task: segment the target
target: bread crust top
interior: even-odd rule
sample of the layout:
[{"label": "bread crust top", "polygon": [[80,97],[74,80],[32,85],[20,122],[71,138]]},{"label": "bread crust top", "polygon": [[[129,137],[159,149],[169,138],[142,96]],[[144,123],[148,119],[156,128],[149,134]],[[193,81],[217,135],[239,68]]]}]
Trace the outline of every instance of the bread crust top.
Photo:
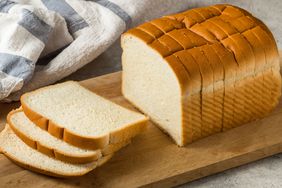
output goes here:
[{"label": "bread crust top", "polygon": [[[124,35],[132,35],[140,39],[164,58],[170,64],[177,61],[182,64],[181,67],[188,73],[190,81],[182,81],[183,89],[193,88],[193,90],[198,90],[200,83],[196,83],[198,79],[203,81],[203,87],[213,84],[219,80],[223,79],[223,71],[227,72],[225,79],[240,79],[245,76],[268,68],[275,67],[279,69],[279,58],[277,46],[274,38],[270,31],[264,23],[253,16],[247,11],[235,6],[226,4],[222,4],[192,9],[181,13],[166,16],[147,22],[128,31]],[[261,45],[267,45],[265,52],[266,61],[260,58],[264,59],[259,41]],[[202,59],[198,58],[200,51],[204,55]],[[192,85],[184,87],[187,83]],[[258,41],[254,41],[255,36]],[[213,53],[213,57],[209,56]]]}]

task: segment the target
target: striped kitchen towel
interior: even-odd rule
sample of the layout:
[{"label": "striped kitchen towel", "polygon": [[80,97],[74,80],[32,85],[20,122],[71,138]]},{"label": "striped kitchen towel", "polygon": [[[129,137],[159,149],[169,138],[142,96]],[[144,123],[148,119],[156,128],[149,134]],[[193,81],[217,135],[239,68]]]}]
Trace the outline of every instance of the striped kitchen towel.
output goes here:
[{"label": "striped kitchen towel", "polygon": [[172,13],[187,9],[189,1],[177,0],[12,0],[0,0],[0,100],[8,102],[18,100],[22,93],[53,83],[74,72],[86,64],[90,62],[103,52],[127,29],[143,22],[163,15]]}]

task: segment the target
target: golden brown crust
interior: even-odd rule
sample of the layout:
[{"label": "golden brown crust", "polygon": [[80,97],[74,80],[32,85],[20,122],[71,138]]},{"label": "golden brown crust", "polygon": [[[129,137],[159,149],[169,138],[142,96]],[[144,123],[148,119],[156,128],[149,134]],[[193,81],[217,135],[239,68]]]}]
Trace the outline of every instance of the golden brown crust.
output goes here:
[{"label": "golden brown crust", "polygon": [[166,33],[175,29],[178,29],[183,28],[183,24],[182,23],[175,20],[174,20],[167,18],[163,17],[163,18],[156,19],[151,21],[150,23],[161,30],[164,33]]},{"label": "golden brown crust", "polygon": [[210,107],[213,117],[213,133],[216,133],[221,131],[223,126],[222,121],[223,117],[224,89],[224,67],[219,57],[215,51],[214,51],[210,45],[206,45],[201,47],[201,49],[208,61],[212,69],[213,73],[214,86],[213,88],[214,92],[213,101],[212,105]]},{"label": "golden brown crust", "polygon": [[150,22],[146,22],[148,23],[145,23],[139,26],[138,29],[143,31],[148,34],[155,39],[156,39],[163,35],[164,33],[163,31],[151,23]]},{"label": "golden brown crust", "polygon": [[126,34],[132,35],[138,38],[142,39],[142,41],[143,41],[147,44],[153,43],[152,42],[156,39],[142,30],[140,29],[132,29],[128,31],[127,32]]},{"label": "golden brown crust", "polygon": [[100,151],[97,151],[96,153],[89,155],[72,155],[66,154],[60,151],[56,150],[55,150],[44,145],[39,142],[35,141],[18,130],[13,124],[11,120],[11,118],[13,115],[14,114],[21,111],[22,110],[14,110],[10,112],[7,117],[7,121],[10,127],[19,138],[29,146],[35,149],[44,154],[62,161],[72,163],[86,163],[94,161],[99,159],[102,155]]},{"label": "golden brown crust", "polygon": [[[201,50],[201,48],[194,48],[189,51],[189,52],[195,61],[197,63],[200,70],[201,78],[202,78],[201,99],[201,137],[204,137],[212,134],[213,132],[213,118],[211,115],[210,109],[213,104],[213,83],[214,85],[213,76],[213,72],[209,64],[207,59]],[[210,90],[206,90],[207,87],[210,87]]]},{"label": "golden brown crust", "polygon": [[[278,49],[272,34],[266,26],[259,20],[243,9],[230,5],[215,5],[212,6],[193,9],[178,14],[166,16],[162,18],[151,21],[130,30],[129,34],[136,32],[135,36],[147,43],[150,47],[158,53],[170,64],[170,60],[182,65],[182,69],[188,73],[189,77],[181,79],[179,74],[177,78],[181,80],[181,85],[185,84],[185,79],[189,79],[187,87],[181,87],[192,89],[192,92],[182,92],[191,94],[199,88],[199,94],[206,88],[211,87],[216,85],[217,81],[224,77],[224,91],[218,91],[214,90],[208,94],[204,94],[200,100],[202,110],[215,108],[211,104],[215,103],[213,95],[217,92],[217,99],[223,102],[223,109],[220,114],[220,106],[211,118],[211,112],[204,112],[208,116],[203,118],[203,110],[200,121],[195,113],[191,117],[184,114],[186,113],[192,113],[186,105],[188,105],[199,113],[195,108],[200,103],[194,104],[183,101],[184,116],[194,123],[192,127],[196,132],[200,124],[204,129],[206,125],[211,125],[219,121],[219,117],[223,117],[222,130],[227,130],[250,121],[259,117],[262,117],[271,110],[274,106],[271,101],[275,104],[280,95],[281,79],[277,72],[279,72],[278,61]],[[212,128],[208,126],[206,132],[212,131],[206,135],[219,128],[216,124]],[[185,96],[187,100],[199,101],[197,94],[193,98]],[[262,103],[267,102],[272,104],[263,107]],[[203,83],[199,83],[194,82],[195,78]],[[186,121],[187,127],[191,127],[188,121]],[[272,70],[272,76],[268,71],[268,69]],[[139,34],[139,30],[142,31],[142,35]],[[180,65],[173,65],[180,68]],[[213,65],[222,65],[216,67]]]}]

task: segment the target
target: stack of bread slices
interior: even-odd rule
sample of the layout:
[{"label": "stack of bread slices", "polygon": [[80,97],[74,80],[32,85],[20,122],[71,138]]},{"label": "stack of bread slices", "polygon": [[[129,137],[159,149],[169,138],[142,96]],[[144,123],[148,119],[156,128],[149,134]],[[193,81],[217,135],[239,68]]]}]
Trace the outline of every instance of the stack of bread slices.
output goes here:
[{"label": "stack of bread slices", "polygon": [[138,113],[129,110],[107,100],[86,89],[75,82],[71,81],[51,86],[34,91],[26,94],[21,97],[21,107],[10,112],[7,117],[7,125],[0,135],[0,149],[7,157],[19,165],[28,169],[48,175],[59,177],[79,176],[87,173],[99,166],[105,163],[112,157],[114,153],[130,143],[132,138],[143,131],[147,126],[148,118]]}]

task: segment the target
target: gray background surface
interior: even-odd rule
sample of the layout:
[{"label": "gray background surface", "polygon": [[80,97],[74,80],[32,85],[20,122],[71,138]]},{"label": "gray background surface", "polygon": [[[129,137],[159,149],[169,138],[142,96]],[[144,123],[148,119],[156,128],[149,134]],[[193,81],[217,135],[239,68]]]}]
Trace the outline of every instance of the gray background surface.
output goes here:
[{"label": "gray background surface", "polygon": [[[192,187],[215,188],[227,188],[238,187],[247,188],[282,187],[282,153],[247,165],[236,168],[214,175],[180,186],[183,187]],[[240,6],[248,10],[266,23],[273,33],[280,49],[282,49],[282,0],[237,0],[232,1],[228,0],[224,1],[208,0],[204,1],[202,0],[191,0],[191,6],[189,8],[206,5],[213,3],[228,3]],[[105,74],[121,70],[120,60],[121,52],[119,41],[117,41],[114,45],[101,55],[95,60],[73,74],[63,80],[82,80]]]}]

